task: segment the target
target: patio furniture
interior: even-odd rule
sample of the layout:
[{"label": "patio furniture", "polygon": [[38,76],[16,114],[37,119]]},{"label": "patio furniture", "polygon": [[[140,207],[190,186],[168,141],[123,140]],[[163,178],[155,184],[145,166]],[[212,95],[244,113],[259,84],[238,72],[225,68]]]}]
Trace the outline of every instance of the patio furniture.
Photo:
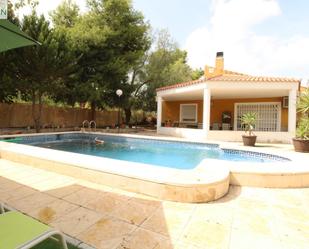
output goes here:
[{"label": "patio furniture", "polygon": [[231,129],[231,125],[228,123],[222,123],[222,130],[230,130]]},{"label": "patio furniture", "polygon": [[212,130],[220,130],[220,124],[218,123],[213,123],[212,128]]},{"label": "patio furniture", "polygon": [[0,205],[0,214],[4,213],[5,212],[4,207],[4,206],[1,202]]},{"label": "patio furniture", "polygon": [[[68,249],[65,239],[61,233],[42,223],[19,212],[15,211],[10,211],[4,213],[0,215],[0,248],[11,249],[29,249],[49,238],[53,238],[58,237],[64,249]],[[1,205],[3,212],[3,205]]]},{"label": "patio furniture", "polygon": [[179,122],[179,127],[184,128],[198,128],[199,124],[200,123],[192,122]]}]

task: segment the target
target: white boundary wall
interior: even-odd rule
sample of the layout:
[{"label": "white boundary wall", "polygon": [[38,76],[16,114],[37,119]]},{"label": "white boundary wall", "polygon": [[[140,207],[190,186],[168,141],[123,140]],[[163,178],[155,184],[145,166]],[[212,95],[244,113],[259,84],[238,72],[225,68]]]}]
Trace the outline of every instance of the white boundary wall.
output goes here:
[{"label": "white boundary wall", "polygon": [[158,127],[157,132],[158,134],[172,136],[186,138],[197,140],[204,140],[207,138],[206,135],[207,133],[202,129],[197,129],[183,128],[165,127]]},{"label": "white boundary wall", "polygon": [[[187,138],[195,140],[206,140],[230,142],[242,142],[242,135],[244,135],[244,131],[217,131],[209,130],[208,133],[201,129],[178,128],[170,127],[159,127],[157,131],[158,134],[178,137]],[[255,132],[255,135],[257,135],[257,142],[266,143],[284,143],[288,144],[292,143],[293,133],[287,132]]]}]

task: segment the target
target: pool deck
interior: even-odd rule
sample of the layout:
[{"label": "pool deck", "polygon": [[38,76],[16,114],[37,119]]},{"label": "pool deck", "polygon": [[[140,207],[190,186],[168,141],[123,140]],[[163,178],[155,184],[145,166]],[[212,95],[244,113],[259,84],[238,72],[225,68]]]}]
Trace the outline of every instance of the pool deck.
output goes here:
[{"label": "pool deck", "polygon": [[9,206],[36,218],[59,229],[68,235],[87,244],[80,244],[84,249],[89,245],[95,248],[104,249],[207,249],[211,248],[230,249],[259,249],[264,248],[279,249],[307,249],[309,242],[309,188],[285,189],[273,189],[231,186],[227,195],[217,201],[201,204],[178,203],[156,199],[106,186],[96,184],[21,164],[0,159],[0,200]]},{"label": "pool deck", "polygon": [[[259,144],[255,147],[245,147],[238,143],[219,143],[212,141],[191,140],[161,136],[153,137],[142,134],[106,134],[99,132],[93,132],[88,134],[94,137],[104,135],[128,138],[158,139],[178,142],[182,141],[191,142],[216,143],[223,149],[228,149],[233,153],[237,153],[241,150],[256,155],[266,153],[266,158],[274,155],[291,159],[291,161],[285,162],[274,161],[265,163],[243,162],[227,161],[205,158],[197,167],[187,170],[183,170],[138,163],[102,157],[98,157],[20,144],[0,142],[0,158],[32,166],[42,169],[99,184],[107,185],[111,187],[142,194],[163,200],[193,203],[199,202],[203,203],[219,199],[228,192],[229,185],[259,187],[290,188],[309,187],[309,164],[303,163],[309,160],[309,154],[295,153],[290,145],[263,145]],[[68,137],[83,134],[83,132],[70,132],[62,134]],[[47,136],[52,135],[39,133],[32,136]],[[53,133],[53,137],[61,133]]]}]

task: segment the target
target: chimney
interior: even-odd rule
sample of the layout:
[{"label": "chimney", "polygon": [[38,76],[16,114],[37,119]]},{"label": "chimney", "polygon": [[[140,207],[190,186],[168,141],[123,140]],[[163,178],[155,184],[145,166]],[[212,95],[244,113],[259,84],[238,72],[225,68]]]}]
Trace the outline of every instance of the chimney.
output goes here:
[{"label": "chimney", "polygon": [[209,78],[221,75],[225,74],[224,73],[224,63],[223,52],[217,52],[216,56],[216,60],[215,67],[211,67],[206,65],[204,73],[205,78]]},{"label": "chimney", "polygon": [[215,74],[218,75],[222,75],[224,72],[224,59],[223,52],[217,52],[216,59]]}]

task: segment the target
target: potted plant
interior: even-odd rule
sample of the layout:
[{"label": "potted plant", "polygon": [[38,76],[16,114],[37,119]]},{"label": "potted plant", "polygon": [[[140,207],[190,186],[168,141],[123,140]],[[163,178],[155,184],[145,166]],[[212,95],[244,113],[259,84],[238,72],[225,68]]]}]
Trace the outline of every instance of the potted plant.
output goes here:
[{"label": "potted plant", "polygon": [[[246,146],[253,146],[255,145],[257,136],[255,136],[253,132],[255,125],[257,121],[257,115],[256,113],[248,112],[250,113],[245,113],[241,118],[241,124],[245,126],[245,133],[246,133],[245,135],[242,135],[243,143]],[[249,133],[248,134],[247,136],[246,134]]]},{"label": "potted plant", "polygon": [[297,137],[293,138],[293,143],[295,151],[300,152],[304,152],[308,153],[309,151],[309,89],[306,90],[306,91],[301,94],[298,100],[297,107],[299,113],[301,113],[301,116],[297,126],[296,132],[296,136]]}]

